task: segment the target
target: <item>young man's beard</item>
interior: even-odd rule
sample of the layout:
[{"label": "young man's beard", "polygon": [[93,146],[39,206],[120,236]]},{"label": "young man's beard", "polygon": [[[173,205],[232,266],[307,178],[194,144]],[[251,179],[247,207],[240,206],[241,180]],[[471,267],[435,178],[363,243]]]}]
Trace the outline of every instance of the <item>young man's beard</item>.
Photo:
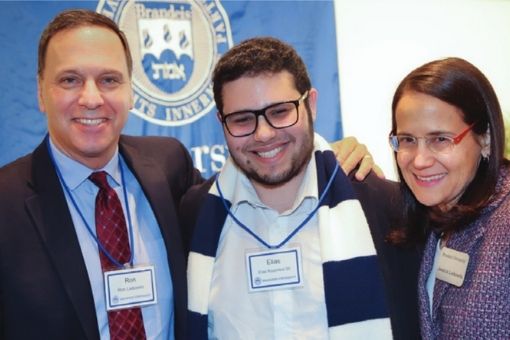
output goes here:
[{"label": "young man's beard", "polygon": [[309,129],[305,139],[303,141],[302,149],[297,153],[295,154],[291,160],[290,168],[282,173],[262,174],[257,173],[256,169],[251,168],[245,164],[239,163],[233,155],[232,157],[233,161],[244,174],[251,180],[268,187],[274,187],[282,185],[288,182],[299,174],[300,174],[307,165],[311,158],[313,150],[314,135],[313,122],[309,121]]}]

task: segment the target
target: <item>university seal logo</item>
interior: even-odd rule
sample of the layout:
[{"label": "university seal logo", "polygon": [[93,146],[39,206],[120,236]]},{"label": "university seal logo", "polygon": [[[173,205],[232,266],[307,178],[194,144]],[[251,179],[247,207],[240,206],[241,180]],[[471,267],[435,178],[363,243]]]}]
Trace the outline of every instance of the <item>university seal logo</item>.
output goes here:
[{"label": "university seal logo", "polygon": [[111,0],[100,0],[97,7],[97,12],[106,15],[115,21],[127,36],[133,57],[133,83],[135,98],[133,113],[152,123],[167,126],[180,126],[193,122],[211,111],[214,106],[211,77],[215,62],[233,45],[229,21],[227,15],[218,0],[131,1]]}]

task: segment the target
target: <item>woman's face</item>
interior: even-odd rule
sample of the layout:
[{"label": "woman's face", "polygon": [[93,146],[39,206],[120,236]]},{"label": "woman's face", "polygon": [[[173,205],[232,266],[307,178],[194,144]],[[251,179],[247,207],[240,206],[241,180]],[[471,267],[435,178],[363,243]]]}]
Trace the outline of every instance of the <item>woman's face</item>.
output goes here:
[{"label": "woman's face", "polygon": [[[440,152],[433,152],[422,137],[418,139],[417,147],[406,150],[400,150],[397,154],[397,163],[405,181],[419,202],[429,207],[436,206],[443,210],[447,210],[456,203],[475,176],[481,157],[481,142],[482,138],[469,130],[461,141],[448,150]],[[454,138],[470,126],[463,121],[463,112],[458,108],[436,98],[422,93],[409,91],[404,93],[396,107],[395,115],[397,128],[395,134],[417,137],[444,136]]]}]

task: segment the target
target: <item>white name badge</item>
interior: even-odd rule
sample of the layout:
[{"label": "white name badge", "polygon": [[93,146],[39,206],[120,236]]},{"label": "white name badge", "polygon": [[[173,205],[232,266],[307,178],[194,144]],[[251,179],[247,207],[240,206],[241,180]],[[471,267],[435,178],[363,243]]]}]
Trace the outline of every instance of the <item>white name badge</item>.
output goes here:
[{"label": "white name badge", "polygon": [[469,254],[445,247],[444,246],[441,250],[436,277],[438,279],[459,287],[463,284],[469,260]]},{"label": "white name badge", "polygon": [[284,250],[273,250],[249,253],[246,254],[246,263],[247,267],[249,292],[261,291],[299,287],[303,285],[302,265],[300,248],[287,248]]},{"label": "white name badge", "polygon": [[149,305],[157,303],[157,292],[155,284],[155,275],[154,266],[142,266],[131,268],[104,272],[104,279],[106,298],[106,306],[108,311]]}]

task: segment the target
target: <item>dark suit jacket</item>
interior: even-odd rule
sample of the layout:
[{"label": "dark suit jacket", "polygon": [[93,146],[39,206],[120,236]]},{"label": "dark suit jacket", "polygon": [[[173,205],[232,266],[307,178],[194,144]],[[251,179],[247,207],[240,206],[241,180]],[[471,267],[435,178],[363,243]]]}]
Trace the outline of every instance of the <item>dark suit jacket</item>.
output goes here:
[{"label": "dark suit jacket", "polygon": [[[64,195],[44,141],[34,152],[0,169],[0,339],[99,339],[97,320],[91,288],[81,251]],[[187,296],[186,279],[186,255],[177,216],[177,207],[181,197],[191,185],[202,181],[200,174],[193,166],[191,158],[182,144],[172,138],[154,137],[134,137],[122,136],[119,145],[120,152],[143,189],[158,222],[166,247],[174,291],[175,313],[175,333],[177,339],[184,339]]]},{"label": "dark suit jacket", "polygon": [[417,282],[422,248],[404,248],[393,246],[386,241],[386,237],[392,228],[406,226],[402,214],[402,202],[398,183],[381,180],[371,173],[362,183],[352,179],[353,188],[357,194],[368,222],[376,249],[381,270],[383,274],[394,339],[420,339],[420,335],[418,311]]},{"label": "dark suit jacket", "polygon": [[[399,185],[394,182],[381,180],[371,173],[362,183],[353,179],[351,182],[363,209],[368,222],[376,249],[380,266],[384,280],[387,304],[388,305],[394,339],[410,340],[420,338],[418,316],[417,281],[421,249],[408,249],[398,248],[389,244],[384,240],[392,227],[399,227],[403,225]],[[183,227],[183,234],[186,241],[191,239],[198,211],[203,200],[213,182],[213,178],[206,182],[195,186],[187,193],[181,202],[180,214]]]}]

